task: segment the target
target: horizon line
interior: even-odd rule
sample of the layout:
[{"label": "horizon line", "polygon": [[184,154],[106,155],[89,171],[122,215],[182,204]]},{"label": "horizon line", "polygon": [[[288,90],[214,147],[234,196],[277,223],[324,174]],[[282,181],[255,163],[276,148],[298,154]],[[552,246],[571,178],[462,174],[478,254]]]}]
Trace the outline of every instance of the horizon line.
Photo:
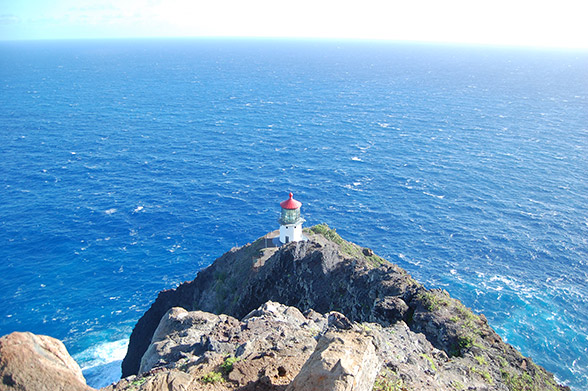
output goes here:
[{"label": "horizon line", "polygon": [[481,48],[527,49],[538,50],[580,51],[584,51],[588,52],[588,46],[569,46],[547,45],[513,43],[481,42],[429,40],[418,40],[383,38],[347,37],[320,37],[298,36],[242,36],[220,35],[213,36],[205,35],[183,36],[179,35],[177,36],[123,36],[101,37],[84,37],[78,38],[74,37],[26,38],[18,38],[6,39],[0,38],[0,43],[39,42],[76,41],[122,41],[141,40],[145,41],[152,40],[255,40],[282,41],[327,42],[345,42],[397,44],[407,44],[449,46],[474,47]]}]

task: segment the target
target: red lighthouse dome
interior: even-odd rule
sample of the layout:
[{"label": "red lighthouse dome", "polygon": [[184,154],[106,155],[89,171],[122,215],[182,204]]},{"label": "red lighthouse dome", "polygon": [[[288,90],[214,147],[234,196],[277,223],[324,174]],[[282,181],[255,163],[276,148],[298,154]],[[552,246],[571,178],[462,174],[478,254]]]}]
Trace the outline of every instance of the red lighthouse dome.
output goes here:
[{"label": "red lighthouse dome", "polygon": [[283,209],[291,210],[298,209],[302,206],[302,203],[294,199],[293,198],[293,194],[291,191],[289,194],[289,199],[281,202],[280,205]]}]

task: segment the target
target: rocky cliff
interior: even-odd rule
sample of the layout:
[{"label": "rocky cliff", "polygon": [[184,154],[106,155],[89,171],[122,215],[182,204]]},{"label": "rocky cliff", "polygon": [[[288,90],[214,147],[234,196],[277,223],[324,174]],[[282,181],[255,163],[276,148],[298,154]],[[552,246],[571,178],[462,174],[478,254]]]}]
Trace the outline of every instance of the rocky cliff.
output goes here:
[{"label": "rocky cliff", "polygon": [[[123,379],[102,391],[238,390],[243,391],[340,391],[477,390],[516,391],[564,390],[568,388],[556,383],[552,375],[500,339],[488,324],[484,316],[475,314],[443,290],[427,290],[413,279],[407,272],[377,256],[369,249],[347,242],[324,224],[305,231],[309,241],[274,247],[268,236],[228,252],[198,274],[194,280],[162,292],[134,328],[123,364]],[[49,337],[21,332],[0,338],[0,390],[88,390],[80,370],[61,342]]]},{"label": "rocky cliff", "polygon": [[182,284],[176,289],[162,292],[134,328],[123,364],[123,380],[109,390],[204,389],[275,390],[461,390],[564,390],[550,374],[501,340],[482,315],[476,315],[444,291],[427,289],[415,281],[407,272],[377,256],[370,250],[346,241],[324,224],[305,231],[309,240],[276,247],[265,237],[243,247],[232,249],[199,273],[193,281]]}]

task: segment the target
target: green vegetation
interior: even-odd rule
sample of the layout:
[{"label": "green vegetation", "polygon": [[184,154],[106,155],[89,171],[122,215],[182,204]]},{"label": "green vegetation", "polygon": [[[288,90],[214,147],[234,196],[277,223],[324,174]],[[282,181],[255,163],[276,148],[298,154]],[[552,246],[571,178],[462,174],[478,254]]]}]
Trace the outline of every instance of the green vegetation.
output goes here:
[{"label": "green vegetation", "polygon": [[336,230],[328,227],[328,225],[323,223],[324,224],[319,224],[312,227],[310,229],[313,233],[322,235],[327,239],[334,242],[340,246],[342,252],[347,255],[352,256],[356,256],[358,252],[354,245],[342,239],[340,235],[336,233]]},{"label": "green vegetation", "polygon": [[344,244],[344,240],[339,236],[341,235],[337,234],[335,229],[330,229],[327,224],[322,223],[314,226],[310,228],[311,232],[316,233],[314,234],[319,234],[332,241],[340,245]]},{"label": "green vegetation", "polygon": [[473,346],[474,342],[474,338],[470,335],[464,335],[458,337],[458,344],[460,349],[467,349]]},{"label": "green vegetation", "polygon": [[200,380],[204,383],[211,383],[209,384],[221,383],[225,382],[225,380],[220,372],[211,371],[203,376]]},{"label": "green vegetation", "polygon": [[471,310],[466,307],[460,302],[456,301],[455,309],[459,314],[463,321],[462,328],[466,329],[469,333],[473,334],[482,335],[482,332],[479,327],[480,320],[479,316],[475,315]]},{"label": "green vegetation", "polygon": [[469,369],[470,371],[479,375],[484,378],[484,379],[488,384],[492,384],[494,383],[492,378],[490,374],[486,370],[482,369],[479,369],[474,367],[470,367]]},{"label": "green vegetation", "polygon": [[233,366],[239,359],[233,356],[227,356],[224,361],[220,366],[222,371],[225,375],[227,375],[233,370]]},{"label": "green vegetation", "polygon": [[485,348],[483,345],[479,343],[474,334],[470,333],[466,333],[458,336],[457,340],[451,348],[449,354],[452,356],[461,356],[461,349],[468,349],[474,346],[484,350]]},{"label": "green vegetation", "polygon": [[131,382],[129,390],[136,390],[147,381],[147,378],[145,377],[141,377],[143,378],[136,379]]},{"label": "green vegetation", "polygon": [[474,358],[478,363],[478,364],[483,366],[487,365],[487,363],[486,359],[482,356],[475,356]]},{"label": "green vegetation", "polygon": [[529,366],[532,371],[533,375],[527,372],[517,374],[503,369],[501,371],[503,381],[510,391],[538,391],[548,389],[555,391],[559,390],[557,385],[552,378],[551,378],[532,363],[528,363]]},{"label": "green vegetation", "polygon": [[501,356],[497,357],[499,358],[501,368],[505,368],[509,366],[508,363],[504,357]]},{"label": "green vegetation", "polygon": [[461,302],[457,301],[456,300],[455,309],[467,325],[473,327],[477,327],[475,324],[480,321],[479,317],[472,312],[471,310],[464,306]]},{"label": "green vegetation", "polygon": [[465,386],[460,382],[456,380],[453,380],[451,383],[451,385],[455,390],[460,391],[465,389]]},{"label": "green vegetation", "polygon": [[369,262],[372,266],[377,267],[390,263],[388,261],[374,254],[368,257],[369,258]]},{"label": "green vegetation", "polygon": [[376,379],[373,386],[372,391],[405,391],[406,389],[402,380],[397,374],[389,370],[385,370],[384,372],[379,374]]},{"label": "green vegetation", "polygon": [[417,297],[417,299],[422,302],[423,305],[428,311],[433,312],[439,310],[443,306],[449,306],[449,298],[442,297],[432,292],[426,291],[421,293]]},{"label": "green vegetation", "polygon": [[[457,335],[457,339],[451,350],[450,354],[455,356],[460,355],[462,349],[468,349],[474,346],[484,349],[486,348],[480,343],[479,337],[485,335],[481,327],[481,321],[478,315],[474,314],[470,309],[466,307],[460,302],[451,298],[447,298],[448,304],[450,307],[449,311],[455,313],[449,319],[449,321],[456,325],[454,329]],[[427,298],[425,300],[425,305],[428,305],[433,308],[441,306],[430,301],[433,299]],[[484,365],[488,365],[483,357],[479,357],[481,361],[484,360]]]},{"label": "green vegetation", "polygon": [[253,261],[259,258],[263,255],[263,251],[264,241],[263,237],[256,239],[252,244],[251,244],[243,248],[243,257],[244,259],[248,259],[249,261]]},{"label": "green vegetation", "polygon": [[428,360],[431,366],[431,369],[436,372],[437,370],[436,366],[435,365],[434,361],[431,357],[426,354],[422,353],[424,354],[420,354],[420,356]]},{"label": "green vegetation", "polygon": [[241,359],[230,355],[226,356],[224,360],[219,366],[220,371],[213,371],[209,372],[200,378],[200,381],[207,384],[223,383],[226,381],[225,378],[233,369],[234,364]]},{"label": "green vegetation", "polygon": [[364,254],[362,247],[344,240],[336,231],[335,229],[331,229],[327,224],[323,223],[314,226],[309,229],[310,233],[319,234],[331,241],[339,245],[342,253],[352,258],[359,259],[364,259],[373,267],[378,267],[389,262],[373,253],[373,252],[369,255]]}]

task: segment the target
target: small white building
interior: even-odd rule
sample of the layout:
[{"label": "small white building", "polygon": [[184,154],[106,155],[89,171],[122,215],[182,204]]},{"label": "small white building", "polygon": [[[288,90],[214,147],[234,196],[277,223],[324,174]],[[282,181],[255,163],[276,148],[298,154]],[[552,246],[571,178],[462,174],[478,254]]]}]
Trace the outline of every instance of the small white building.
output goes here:
[{"label": "small white building", "polygon": [[281,216],[279,219],[280,226],[279,233],[279,239],[282,244],[294,241],[301,241],[306,240],[302,233],[302,225],[305,220],[300,216],[300,210],[302,203],[294,199],[293,198],[293,193],[289,193],[289,199],[280,203],[281,209]]}]

